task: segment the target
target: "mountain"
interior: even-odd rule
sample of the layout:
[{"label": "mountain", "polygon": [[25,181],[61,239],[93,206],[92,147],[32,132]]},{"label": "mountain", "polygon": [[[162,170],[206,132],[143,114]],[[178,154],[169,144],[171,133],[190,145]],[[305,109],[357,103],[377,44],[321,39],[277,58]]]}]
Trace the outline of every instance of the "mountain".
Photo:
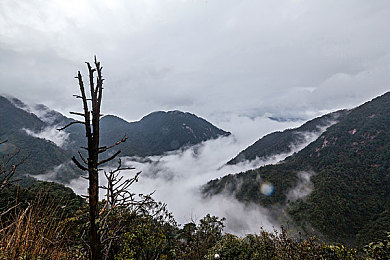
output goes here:
[{"label": "mountain", "polygon": [[129,140],[122,144],[120,148],[123,156],[131,156],[135,155],[139,156],[158,155],[184,147],[194,145],[210,139],[214,139],[223,136],[227,136],[231,134],[220,129],[203,119],[198,117],[194,114],[177,111],[171,111],[167,112],[159,111],[150,114],[144,117],[140,121],[128,123],[124,120],[114,116],[106,116],[101,119],[101,123],[102,145],[108,145],[112,144],[113,140],[117,140],[125,134],[126,134]]},{"label": "mountain", "polygon": [[[25,159],[23,164],[19,167],[17,172],[32,175],[42,174],[66,161],[71,157],[71,153],[63,148],[59,147],[54,143],[45,139],[35,137],[27,133],[26,129],[28,129],[32,132],[38,132],[45,128],[48,125],[40,119],[34,114],[30,113],[16,105],[8,99],[0,96],[0,141],[9,140],[0,146],[0,154],[2,157],[8,154],[13,154],[19,150],[21,150],[13,160],[18,161]],[[64,176],[65,179],[77,176],[75,169],[67,172],[67,176]],[[18,105],[23,104],[19,100]]]},{"label": "mountain", "polygon": [[273,209],[284,209],[279,219],[292,220],[295,226],[308,233],[313,229],[320,235],[329,240],[351,244],[362,244],[375,238],[384,237],[386,231],[390,231],[390,92],[349,111],[337,124],[331,126],[317,139],[299,152],[289,157],[278,165],[268,165],[257,169],[230,175],[209,182],[203,189],[205,196],[211,196],[221,193],[234,195],[237,199],[246,203],[255,203]]},{"label": "mountain", "polygon": [[[172,151],[223,136],[228,136],[231,134],[216,127],[207,121],[193,114],[179,111],[158,111],[150,114],[135,122],[128,122],[114,115],[108,115],[101,118],[100,125],[100,141],[102,146],[109,146],[120,140],[124,135],[128,138],[126,142],[122,143],[117,147],[121,152],[121,156],[138,156],[142,157],[156,155],[161,155],[166,152]],[[85,147],[86,139],[79,140],[80,136],[83,136],[84,130],[72,130],[73,126],[66,129],[72,133],[69,139],[74,149],[78,149],[80,145]]]},{"label": "mountain", "polygon": [[310,141],[310,139],[318,137],[326,128],[335,123],[349,113],[347,110],[340,110],[309,121],[297,128],[274,132],[267,135],[261,138],[253,144],[241,152],[227,163],[231,165],[247,161],[251,161],[257,159],[265,159],[274,155],[291,153],[296,148]]},{"label": "mountain", "polygon": [[[0,145],[0,153],[4,155],[14,152],[18,148],[22,149],[19,155],[20,160],[26,156],[27,160],[20,166],[19,172],[32,175],[43,174],[49,171],[53,172],[55,181],[68,181],[73,178],[80,175],[79,171],[69,163],[66,167],[56,167],[69,162],[71,157],[79,150],[80,146],[86,146],[85,131],[81,125],[73,125],[60,133],[56,129],[67,124],[73,120],[43,105],[28,106],[16,98],[6,98],[0,96],[0,140],[9,140],[4,144]],[[102,117],[100,133],[102,146],[112,145],[126,135],[129,139],[118,147],[122,152],[120,156],[139,156],[158,155],[188,146],[194,145],[207,140],[230,135],[230,133],[222,130],[194,114],[175,111],[164,112],[159,111],[150,114],[135,122],[128,122],[118,117],[111,115]]]}]

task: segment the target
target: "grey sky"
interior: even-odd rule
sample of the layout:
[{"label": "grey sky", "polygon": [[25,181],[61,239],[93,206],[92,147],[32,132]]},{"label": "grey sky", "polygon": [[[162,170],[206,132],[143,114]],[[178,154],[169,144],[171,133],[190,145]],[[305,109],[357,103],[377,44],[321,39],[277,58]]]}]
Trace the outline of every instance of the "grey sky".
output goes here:
[{"label": "grey sky", "polygon": [[94,54],[103,62],[105,81],[104,112],[119,115],[129,120],[136,120],[151,111],[177,109],[193,112],[207,118],[216,119],[230,114],[256,116],[269,115],[299,117],[309,117],[325,111],[357,105],[389,90],[390,74],[390,2],[386,0],[367,1],[363,0],[304,1],[300,0],[281,1],[269,0],[186,0],[96,0],[92,1],[78,0],[1,0],[0,5],[0,93],[12,95],[29,102],[42,103],[63,113],[79,108],[80,104],[71,96],[78,91],[74,75],[78,69],[85,71],[84,61],[91,61]]}]

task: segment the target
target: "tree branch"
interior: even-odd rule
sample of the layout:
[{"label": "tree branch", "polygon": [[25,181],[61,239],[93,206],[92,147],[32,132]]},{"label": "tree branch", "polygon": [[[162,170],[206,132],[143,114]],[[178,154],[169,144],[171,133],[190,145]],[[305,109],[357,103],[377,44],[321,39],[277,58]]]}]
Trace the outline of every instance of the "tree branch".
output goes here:
[{"label": "tree branch", "polygon": [[85,123],[80,121],[74,121],[61,128],[56,129],[59,131],[61,131],[65,129],[74,124],[84,124],[85,126]]},{"label": "tree branch", "polygon": [[71,114],[80,116],[85,117],[85,114],[77,112],[68,112]]},{"label": "tree branch", "polygon": [[83,162],[88,165],[88,161],[85,159],[80,151],[78,151],[78,153]]},{"label": "tree branch", "polygon": [[77,167],[84,171],[88,171],[88,168],[84,167],[76,158],[74,155],[72,158],[72,160],[76,165]]},{"label": "tree branch", "polygon": [[114,155],[111,156],[106,159],[103,160],[99,162],[98,161],[98,165],[100,165],[109,161],[113,160],[115,157],[119,155],[121,151],[117,151]]},{"label": "tree branch", "polygon": [[121,139],[121,140],[112,145],[107,147],[108,146],[99,147],[99,153],[102,153],[114,147],[119,145],[120,144],[124,142],[126,142],[127,138],[127,137],[125,134]]}]

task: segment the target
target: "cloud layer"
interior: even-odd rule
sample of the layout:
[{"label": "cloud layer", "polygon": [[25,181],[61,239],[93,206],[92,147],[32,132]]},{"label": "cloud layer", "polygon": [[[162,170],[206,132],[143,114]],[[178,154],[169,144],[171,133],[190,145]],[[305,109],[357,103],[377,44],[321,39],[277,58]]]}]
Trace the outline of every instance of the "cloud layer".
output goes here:
[{"label": "cloud layer", "polygon": [[390,36],[387,32],[390,21],[390,3],[385,0],[371,1],[357,0],[338,1],[270,0],[253,1],[217,0],[206,1],[174,0],[160,1],[156,0],[136,1],[113,0],[81,1],[4,0],[0,4],[0,79],[2,83],[2,91],[22,99],[45,104],[62,112],[78,109],[79,105],[72,97],[78,90],[73,77],[78,69],[85,71],[84,61],[91,60],[95,53],[102,59],[106,81],[104,104],[104,112],[117,114],[129,120],[135,120],[154,110],[180,109],[190,111],[207,118],[213,118],[215,124],[223,114],[232,112],[253,117],[266,114],[288,117],[310,117],[319,112],[354,106],[388,90],[390,78]]},{"label": "cloud layer", "polygon": [[[268,210],[257,205],[245,205],[237,201],[234,197],[224,194],[204,199],[199,189],[210,180],[229,174],[244,171],[264,165],[277,162],[285,158],[288,154],[275,155],[265,160],[257,160],[236,165],[225,165],[225,163],[243,149],[255,140],[248,140],[248,136],[255,136],[255,133],[249,133],[244,131],[235,136],[223,137],[215,140],[211,140],[189,148],[168,153],[162,156],[153,156],[145,158],[122,158],[124,165],[135,167],[137,171],[142,171],[139,181],[130,188],[137,194],[154,192],[153,198],[166,203],[180,224],[200,219],[208,213],[227,218],[225,231],[241,235],[259,231],[260,226],[271,231],[279,225]],[[261,136],[270,131],[281,130],[295,125],[291,122],[278,122],[263,118],[260,122],[255,120],[251,121],[258,126],[257,133]],[[81,178],[70,181],[68,185],[81,195],[86,193],[88,183],[85,179]],[[56,168],[39,178],[47,180],[58,178],[58,172],[68,166],[64,165]],[[297,191],[290,191],[293,197],[303,189],[306,193],[306,187],[310,181],[302,181],[302,185],[297,187]],[[124,178],[131,178],[136,171],[123,171]],[[314,139],[313,134],[308,134],[305,144]],[[102,173],[100,181],[103,185],[105,181]],[[299,144],[295,149],[303,148],[304,144]],[[265,189],[261,185],[260,189]]]}]

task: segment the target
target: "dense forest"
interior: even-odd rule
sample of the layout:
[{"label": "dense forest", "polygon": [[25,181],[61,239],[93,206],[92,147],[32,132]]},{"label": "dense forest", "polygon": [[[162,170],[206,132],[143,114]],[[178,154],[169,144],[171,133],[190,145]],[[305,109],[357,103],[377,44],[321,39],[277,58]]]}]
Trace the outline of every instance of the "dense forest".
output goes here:
[{"label": "dense forest", "polygon": [[[386,238],[386,231],[390,231],[390,177],[389,173],[390,165],[390,92],[350,111],[334,125],[330,127],[315,141],[299,152],[289,157],[284,161],[275,165],[269,165],[242,173],[229,175],[217,180],[210,181],[204,188],[205,195],[209,196],[220,193],[227,193],[232,194],[241,201],[247,203],[251,202],[265,206],[271,209],[276,208],[280,209],[291,218],[294,227],[306,234],[313,231],[327,241],[341,242],[351,245],[362,245],[376,238],[381,239]],[[313,187],[311,193],[305,197],[292,199],[288,196],[289,192],[299,185],[302,173],[310,174]],[[262,193],[260,186],[264,182],[272,183],[274,189],[272,195]]]}]

